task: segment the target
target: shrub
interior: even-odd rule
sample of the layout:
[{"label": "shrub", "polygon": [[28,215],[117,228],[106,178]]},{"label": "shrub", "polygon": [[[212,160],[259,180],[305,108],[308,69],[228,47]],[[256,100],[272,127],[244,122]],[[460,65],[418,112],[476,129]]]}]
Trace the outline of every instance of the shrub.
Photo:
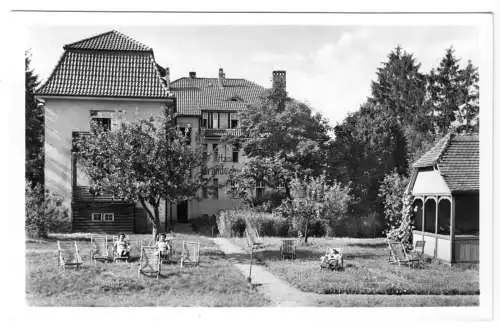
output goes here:
[{"label": "shrub", "polygon": [[378,195],[384,206],[384,211],[386,223],[383,231],[387,233],[389,230],[398,228],[401,224],[402,220],[403,204],[403,198],[406,187],[409,181],[407,177],[400,175],[395,171],[385,176],[380,186]]},{"label": "shrub", "polygon": [[48,191],[43,192],[42,187],[39,185],[32,186],[29,182],[26,181],[25,186],[25,228],[27,236],[33,238],[42,238],[46,237],[48,232],[69,232],[71,229],[71,224],[67,209],[63,203],[63,198]]},{"label": "shrub", "polygon": [[227,210],[219,212],[217,218],[217,224],[221,235],[226,237],[239,236],[243,236],[247,224],[249,224],[258,231],[259,235],[264,236],[278,236],[285,237],[290,236],[291,228],[291,222],[285,219],[277,214],[257,211],[250,209],[246,209],[244,210]]},{"label": "shrub", "polygon": [[195,218],[190,220],[191,224],[192,227],[194,232],[197,233],[208,236],[215,236],[219,234],[219,233],[216,221],[216,216],[214,215],[210,216],[208,215],[204,215],[201,217]]},{"label": "shrub", "polygon": [[243,237],[247,226],[247,224],[244,218],[240,217],[237,217],[236,220],[233,221],[231,227],[232,236]]}]

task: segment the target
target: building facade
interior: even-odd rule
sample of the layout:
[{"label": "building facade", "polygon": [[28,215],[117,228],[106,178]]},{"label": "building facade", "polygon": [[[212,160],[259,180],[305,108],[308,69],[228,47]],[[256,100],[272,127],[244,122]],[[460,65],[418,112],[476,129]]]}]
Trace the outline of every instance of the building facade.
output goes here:
[{"label": "building facade", "polygon": [[[45,186],[65,199],[65,205],[69,208],[74,231],[132,232],[141,233],[148,232],[151,228],[140,205],[125,202],[108,194],[93,197],[89,191],[89,181],[78,164],[77,152],[72,143],[80,134],[89,132],[91,121],[97,121],[110,129],[115,128],[121,119],[131,120],[156,114],[175,113],[179,131],[190,135],[192,146],[202,144],[209,157],[208,172],[214,176],[212,184],[219,187],[200,191],[197,199],[174,204],[161,204],[162,223],[166,220],[186,222],[193,218],[216,214],[217,210],[239,206],[238,201],[230,199],[226,196],[224,184],[230,171],[240,170],[246,159],[238,145],[226,144],[221,141],[225,135],[239,135],[240,113],[257,100],[266,89],[245,79],[227,78],[221,68],[216,78],[199,78],[194,71],[187,76],[170,82],[169,69],[160,67],[155,60],[153,50],[145,45],[117,31],[111,31],[66,45],[63,54],[47,81],[37,90],[37,96],[45,102]],[[284,79],[284,72],[280,71],[273,74]]]}]

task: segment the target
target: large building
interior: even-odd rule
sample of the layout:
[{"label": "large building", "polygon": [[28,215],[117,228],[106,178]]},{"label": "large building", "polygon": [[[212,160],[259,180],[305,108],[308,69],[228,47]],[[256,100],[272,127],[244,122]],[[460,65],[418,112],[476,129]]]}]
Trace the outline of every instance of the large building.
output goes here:
[{"label": "large building", "polygon": [[[95,120],[113,130],[120,119],[132,120],[168,111],[175,113],[178,127],[181,131],[191,133],[191,144],[202,143],[210,158],[208,166],[213,168],[215,175],[213,184],[223,186],[230,170],[238,170],[245,161],[242,151],[235,145],[221,143],[222,135],[239,135],[239,113],[258,100],[265,88],[242,78],[227,78],[221,67],[216,78],[199,78],[194,71],[187,76],[170,82],[169,69],[160,67],[156,62],[151,48],[116,31],[112,31],[66,45],[59,61],[46,82],[37,90],[37,94],[45,103],[45,187],[65,198],[65,205],[69,208],[74,231],[133,232],[140,233],[149,231],[150,227],[146,219],[145,211],[138,204],[128,203],[107,194],[93,197],[89,192],[89,181],[78,165],[77,151],[73,146],[73,140],[81,134],[89,131],[91,121]],[[223,187],[200,191],[199,199],[168,206],[163,203],[161,209],[163,224],[166,219],[185,223],[192,218],[215,214],[218,210],[238,206],[237,201],[228,198]],[[272,78],[285,80],[285,71],[275,71]]]}]

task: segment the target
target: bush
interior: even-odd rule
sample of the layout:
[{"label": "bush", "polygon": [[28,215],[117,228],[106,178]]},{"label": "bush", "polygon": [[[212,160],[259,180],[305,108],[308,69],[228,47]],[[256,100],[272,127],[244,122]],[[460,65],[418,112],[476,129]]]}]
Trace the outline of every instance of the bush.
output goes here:
[{"label": "bush", "polygon": [[235,221],[232,222],[231,228],[232,236],[243,237],[247,226],[245,219],[241,217],[237,217]]},{"label": "bush", "polygon": [[32,186],[29,182],[26,181],[25,186],[25,228],[27,236],[31,238],[42,238],[46,237],[48,232],[69,232],[71,229],[71,224],[67,209],[63,203],[63,198],[48,191],[43,192],[41,185]]},{"label": "bush", "polygon": [[290,236],[293,231],[291,222],[276,214],[261,212],[249,209],[245,210],[228,210],[219,212],[217,219],[217,224],[221,235],[225,237],[243,236],[246,228],[247,223],[252,225],[252,227],[258,231],[259,235],[264,236],[276,236],[285,237]]},{"label": "bush", "polygon": [[219,234],[219,231],[217,226],[216,217],[215,215],[210,216],[208,215],[204,215],[201,217],[195,218],[190,220],[192,228],[195,233],[197,233],[208,236],[215,236]]}]

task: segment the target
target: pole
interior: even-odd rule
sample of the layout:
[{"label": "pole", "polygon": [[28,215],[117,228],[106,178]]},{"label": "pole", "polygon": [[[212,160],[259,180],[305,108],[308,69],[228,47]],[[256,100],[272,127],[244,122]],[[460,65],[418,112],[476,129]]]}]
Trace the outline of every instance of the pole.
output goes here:
[{"label": "pole", "polygon": [[247,279],[248,282],[251,283],[251,273],[252,269],[253,257],[253,245],[249,246],[251,247],[251,251],[250,264],[249,275]]}]

